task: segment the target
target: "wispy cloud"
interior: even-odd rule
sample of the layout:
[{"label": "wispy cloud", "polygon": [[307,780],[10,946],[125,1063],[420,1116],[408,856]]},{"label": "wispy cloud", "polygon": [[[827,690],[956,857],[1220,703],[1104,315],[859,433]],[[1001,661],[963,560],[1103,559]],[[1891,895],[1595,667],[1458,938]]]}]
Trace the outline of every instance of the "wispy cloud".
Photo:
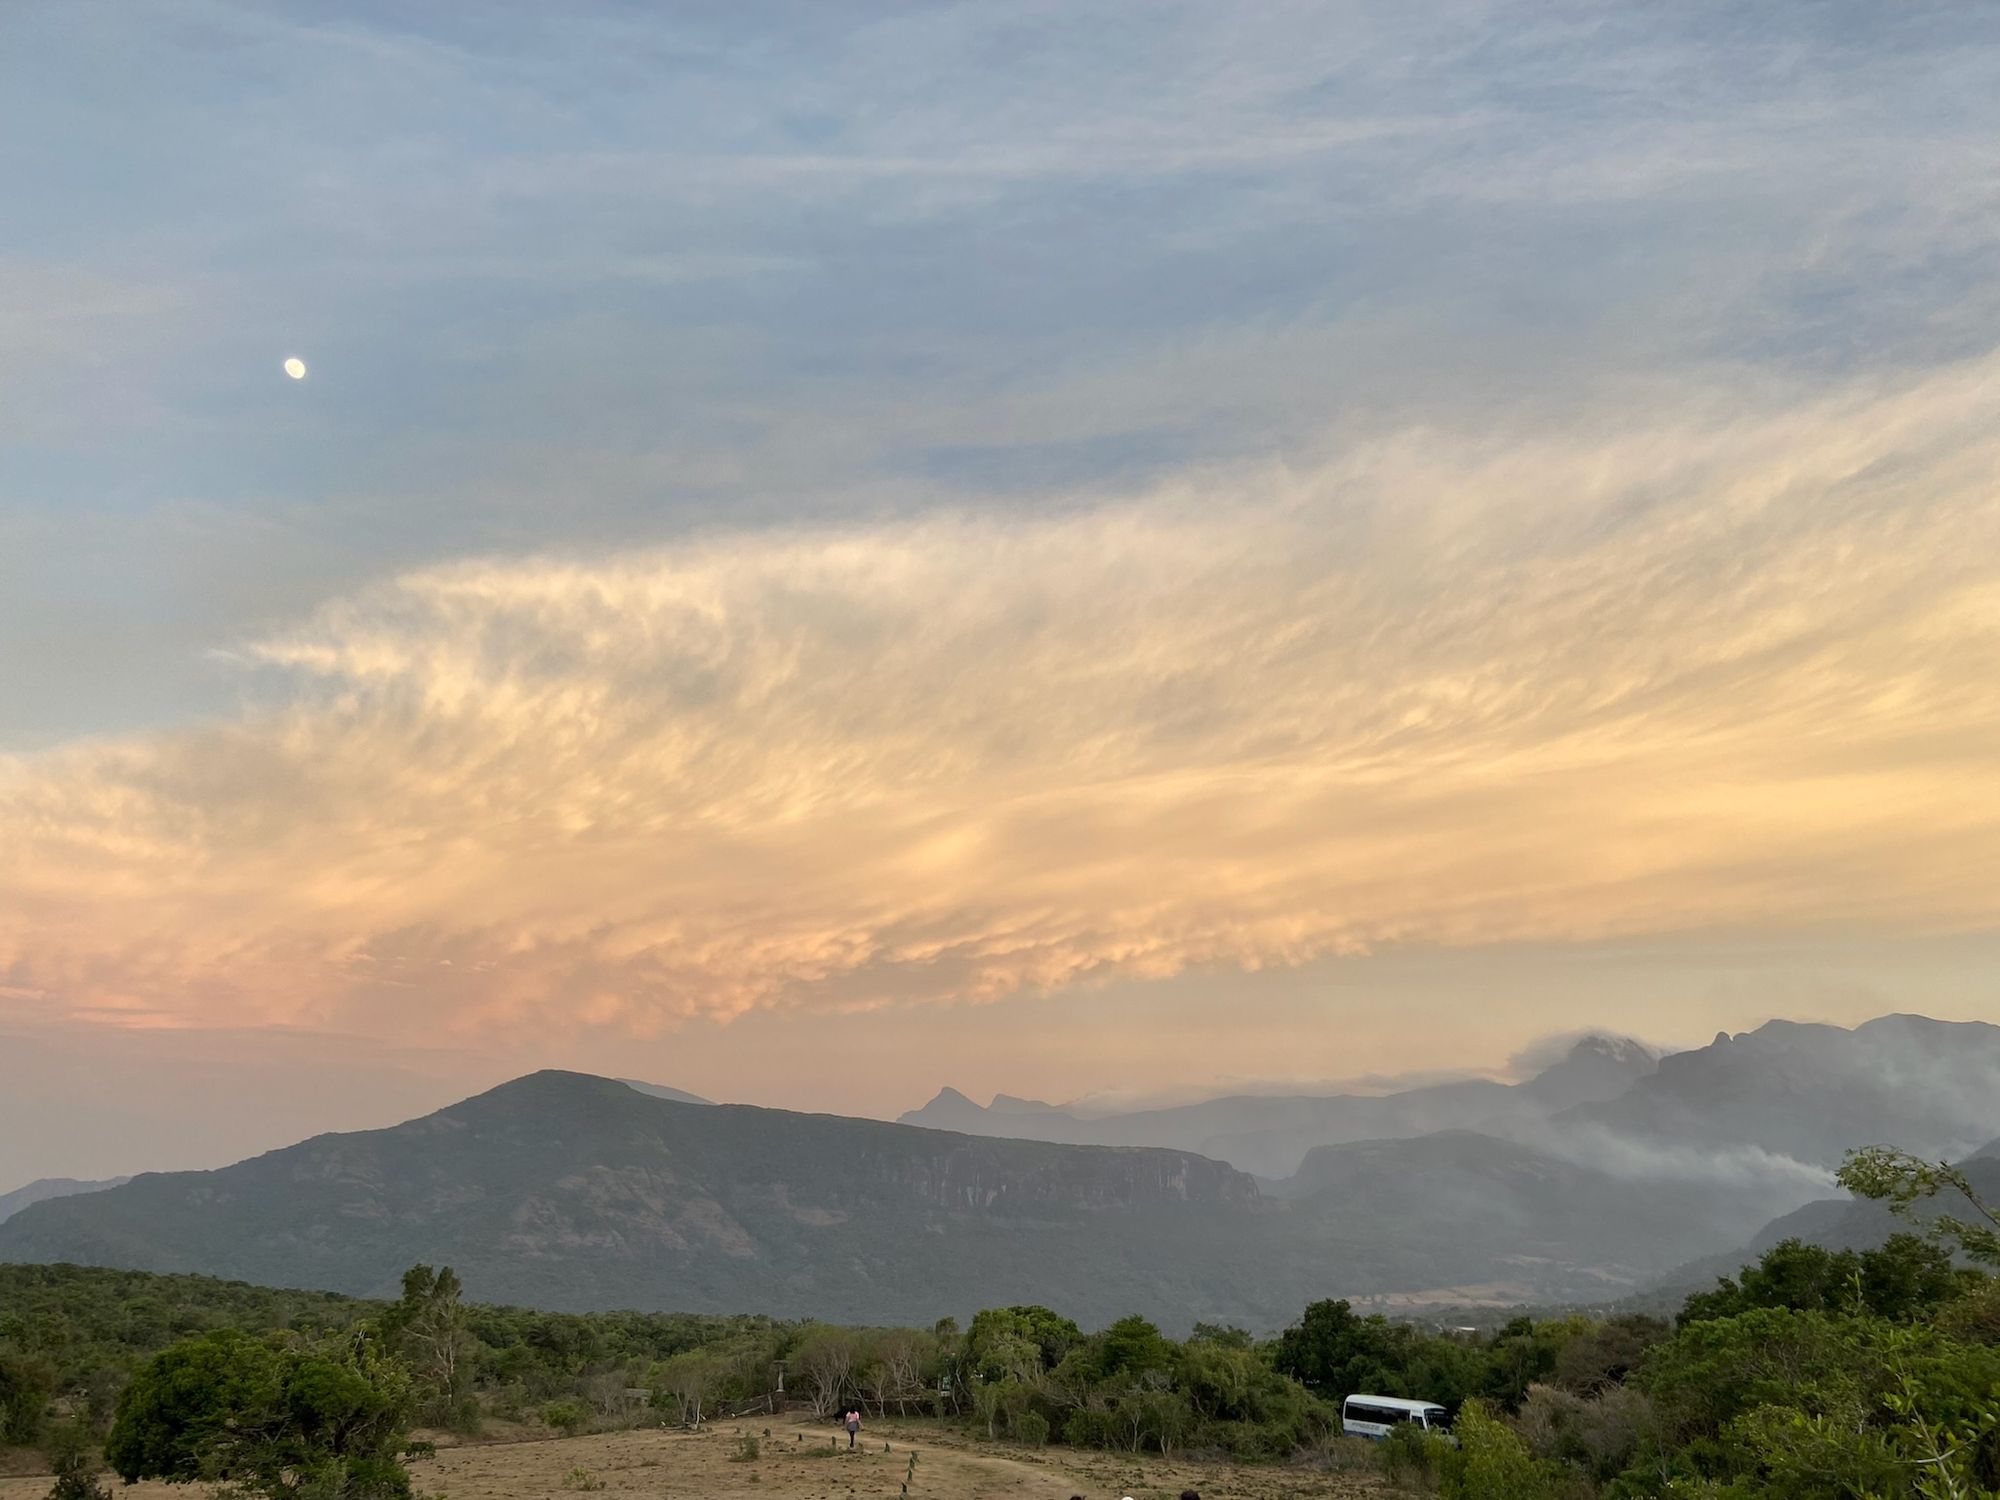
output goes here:
[{"label": "wispy cloud", "polygon": [[540,1017],[634,1031],[756,1008],[963,1000],[1219,962],[1250,968],[1381,948],[1827,924],[1909,934],[1990,926],[2000,882],[2000,813],[1967,792],[1999,772],[2000,399],[1989,360],[1893,389],[1878,384],[1718,416],[1711,402],[1660,410],[1603,438],[1552,430],[1386,436],[1310,473],[1261,466],[1027,519],[975,514],[726,534],[655,551],[468,561],[420,570],[338,601],[245,653],[290,684],[283,701],[192,732],[121,737],[0,763],[0,980],[67,1010],[219,1025],[273,1020],[371,1030],[421,1007],[449,1028]]}]

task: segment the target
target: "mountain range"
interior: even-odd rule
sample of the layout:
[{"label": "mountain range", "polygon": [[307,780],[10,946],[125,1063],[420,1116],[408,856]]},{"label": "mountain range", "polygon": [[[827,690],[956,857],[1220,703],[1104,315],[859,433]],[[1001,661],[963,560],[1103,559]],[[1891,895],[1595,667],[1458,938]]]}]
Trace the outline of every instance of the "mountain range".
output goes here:
[{"label": "mountain range", "polygon": [[[1526,1084],[1441,1085],[1378,1098],[1234,1100],[1092,1120],[1019,1100],[986,1107],[949,1095],[918,1114],[969,1110],[983,1133],[699,1102],[576,1073],[540,1072],[389,1130],[323,1136],[213,1172],[146,1174],[118,1187],[34,1203],[0,1225],[0,1258],[188,1271],[361,1294],[390,1293],[414,1261],[454,1264],[474,1296],[568,1310],[631,1306],[918,1323],[1005,1302],[1040,1301],[1090,1323],[1137,1310],[1176,1330],[1202,1319],[1274,1330],[1315,1297],[1342,1296],[1382,1304],[1609,1301],[1698,1260],[1759,1242],[1795,1211],[1830,1234],[1866,1233],[1872,1208],[1834,1197],[1831,1174],[1846,1149],[1883,1140],[1938,1157],[2000,1135],[2000,1093],[1976,1085],[2000,1075],[2000,1028],[1894,1016],[1853,1029],[1777,1023],[1661,1060],[1609,1039],[1588,1039]],[[1254,1176],[1239,1162],[1135,1138],[1209,1129],[1205,1138],[1371,1128],[1371,1138],[1315,1141],[1283,1175]],[[1103,1131],[1112,1141],[1025,1140],[1029,1129]],[[1486,1128],[1449,1124],[1464,1110]]]},{"label": "mountain range", "polygon": [[901,1115],[901,1123],[975,1134],[1080,1144],[1165,1146],[1219,1158],[1267,1179],[1290,1176],[1313,1148],[1346,1142],[1416,1136],[1449,1129],[1499,1133],[1581,1103],[1617,1098],[1658,1066],[1658,1054],[1630,1039],[1593,1035],[1577,1041],[1562,1058],[1524,1082],[1512,1084],[1476,1078],[1375,1095],[1235,1095],[1174,1107],[1085,1117],[1041,1103],[999,1095],[985,1108],[948,1086],[921,1108]]}]

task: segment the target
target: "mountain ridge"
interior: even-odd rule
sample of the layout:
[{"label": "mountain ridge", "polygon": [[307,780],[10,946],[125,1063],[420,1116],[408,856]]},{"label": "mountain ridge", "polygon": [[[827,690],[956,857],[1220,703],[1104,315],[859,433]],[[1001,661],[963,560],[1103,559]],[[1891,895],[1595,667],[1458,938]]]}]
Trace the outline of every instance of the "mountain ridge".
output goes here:
[{"label": "mountain ridge", "polygon": [[12,1191],[0,1195],[0,1224],[32,1204],[51,1199],[92,1193],[120,1186],[130,1180],[126,1175],[101,1180],[84,1180],[69,1178],[40,1178]]},{"label": "mountain ridge", "polygon": [[[1321,1296],[1460,1299],[1468,1286],[1520,1300],[1635,1284],[1708,1247],[1698,1220],[1648,1207],[1659,1195],[1621,1189],[1602,1174],[1485,1136],[1362,1144],[1350,1165],[1330,1156],[1321,1168],[1337,1180],[1270,1194],[1237,1168],[1172,1148],[1077,1145],[969,1136],[879,1121],[657,1099],[593,1076],[545,1071],[386,1130],[323,1136],[210,1172],[144,1175],[103,1195],[38,1204],[0,1228],[0,1260],[62,1260],[387,1295],[414,1261],[454,1264],[472,1295],[567,1311],[632,1306],[917,1323],[1007,1302],[1040,1300],[1088,1322],[1139,1311],[1170,1328],[1206,1319],[1274,1331]],[[1465,1159],[1458,1181],[1491,1188],[1491,1233],[1468,1236],[1446,1200],[1394,1162],[1397,1155]],[[1538,1219],[1582,1222],[1598,1203],[1616,1203],[1581,1263],[1537,1226]],[[1404,1181],[1394,1214],[1356,1200],[1353,1184]]]},{"label": "mountain ridge", "polygon": [[945,1086],[926,1105],[898,1116],[901,1123],[995,1137],[1012,1137],[1082,1144],[1152,1144],[1193,1151],[1226,1161],[1267,1180],[1291,1175],[1315,1146],[1381,1138],[1415,1137],[1443,1130],[1502,1130],[1509,1124],[1619,1092],[1657,1065],[1658,1053],[1630,1039],[1591,1032],[1573,1042],[1561,1057],[1519,1084],[1471,1077],[1379,1094],[1237,1094],[1182,1105],[1087,1116],[1001,1094],[982,1107],[956,1088]]}]

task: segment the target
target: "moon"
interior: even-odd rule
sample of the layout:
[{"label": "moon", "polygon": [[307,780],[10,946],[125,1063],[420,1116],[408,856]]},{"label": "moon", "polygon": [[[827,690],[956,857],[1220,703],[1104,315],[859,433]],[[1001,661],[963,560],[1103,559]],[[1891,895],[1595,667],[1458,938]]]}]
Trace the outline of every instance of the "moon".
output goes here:
[{"label": "moon", "polygon": [[303,380],[307,374],[307,366],[303,360],[295,356],[284,359],[282,369],[293,380]]}]

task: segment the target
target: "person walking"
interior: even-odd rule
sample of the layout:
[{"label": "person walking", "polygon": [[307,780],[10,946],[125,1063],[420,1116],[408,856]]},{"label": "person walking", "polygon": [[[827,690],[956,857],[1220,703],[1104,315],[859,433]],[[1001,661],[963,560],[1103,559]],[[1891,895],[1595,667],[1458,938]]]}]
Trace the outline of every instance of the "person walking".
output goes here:
[{"label": "person walking", "polygon": [[857,1408],[850,1408],[845,1415],[845,1425],[849,1438],[849,1446],[851,1451],[856,1447],[858,1436],[861,1426],[861,1414]]}]

